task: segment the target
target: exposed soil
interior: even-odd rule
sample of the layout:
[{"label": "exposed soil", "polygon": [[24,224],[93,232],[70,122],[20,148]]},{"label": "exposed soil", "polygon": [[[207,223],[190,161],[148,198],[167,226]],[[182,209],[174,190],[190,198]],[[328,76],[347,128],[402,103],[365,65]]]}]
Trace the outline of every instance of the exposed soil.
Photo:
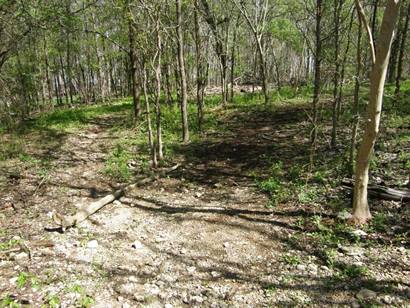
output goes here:
[{"label": "exposed soil", "polygon": [[[295,204],[284,204],[272,209],[266,207],[269,198],[256,188],[252,172],[265,170],[271,160],[282,160],[287,167],[293,161],[302,161],[308,155],[307,124],[302,107],[285,107],[272,112],[250,110],[230,111],[221,116],[224,129],[205,133],[201,141],[173,148],[176,159],[182,166],[165,177],[133,190],[126,196],[105,207],[79,226],[61,233],[54,229],[46,213],[53,210],[63,213],[73,213],[76,206],[89,203],[110,192],[118,185],[101,173],[107,155],[117,139],[133,132],[114,131],[109,128],[123,118],[100,118],[82,132],[70,134],[27,135],[27,151],[34,157],[50,157],[51,172],[44,176],[31,168],[21,169],[16,159],[14,166],[1,166],[6,182],[0,193],[0,228],[7,231],[0,235],[4,242],[13,238],[21,243],[0,253],[0,300],[8,296],[20,303],[35,306],[52,302],[54,295],[63,307],[87,305],[89,297],[93,299],[95,307],[176,307],[201,306],[205,307],[324,306],[357,306],[368,303],[390,306],[410,306],[410,257],[407,237],[402,242],[393,241],[398,231],[394,228],[383,234],[367,233],[366,238],[337,249],[332,266],[324,259],[323,249],[311,235],[317,227],[299,223],[301,218],[306,220],[320,213],[325,220],[337,222],[335,215],[325,204],[318,207]],[[365,265],[368,271],[357,275],[338,276],[343,269],[353,269]],[[407,205],[376,201],[371,206],[389,206],[403,210]],[[28,281],[21,288],[18,278],[21,272],[28,273]],[[369,289],[367,294],[358,294],[362,288]],[[31,288],[36,280],[40,281],[38,288]],[[406,225],[396,224],[401,231]]]}]

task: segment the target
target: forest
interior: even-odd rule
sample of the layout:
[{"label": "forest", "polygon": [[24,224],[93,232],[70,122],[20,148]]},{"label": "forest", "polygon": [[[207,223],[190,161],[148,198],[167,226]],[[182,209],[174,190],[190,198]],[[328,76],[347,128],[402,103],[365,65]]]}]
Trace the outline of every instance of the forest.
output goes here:
[{"label": "forest", "polygon": [[410,307],[410,0],[10,0],[0,0],[0,307],[320,307]]}]

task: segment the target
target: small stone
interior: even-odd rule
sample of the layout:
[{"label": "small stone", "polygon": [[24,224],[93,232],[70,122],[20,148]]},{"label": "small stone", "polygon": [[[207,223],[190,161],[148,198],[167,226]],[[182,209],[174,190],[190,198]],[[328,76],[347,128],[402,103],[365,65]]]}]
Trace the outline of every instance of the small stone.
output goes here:
[{"label": "small stone", "polygon": [[123,303],[122,306],[122,308],[131,308],[130,304],[126,303]]},{"label": "small stone", "polygon": [[387,295],[383,297],[382,300],[383,302],[389,305],[393,303],[394,300],[391,296]]},{"label": "small stone", "polygon": [[181,254],[183,255],[187,253],[187,250],[184,248],[183,247],[180,251]]},{"label": "small stone", "polygon": [[349,256],[360,256],[364,254],[364,249],[360,247],[350,246],[339,246],[340,250],[345,254]]},{"label": "small stone", "polygon": [[87,243],[87,248],[94,249],[98,248],[98,244],[99,245],[97,240],[92,240]]},{"label": "small stone", "polygon": [[302,264],[298,264],[296,267],[297,270],[301,271],[305,271],[306,270],[306,266]]},{"label": "small stone", "polygon": [[125,284],[120,284],[115,286],[115,291],[120,294],[125,295],[131,295],[135,293],[136,289],[136,285],[133,283],[123,283]]},{"label": "small stone", "polygon": [[211,276],[215,278],[220,276],[220,274],[218,272],[214,271],[212,271],[211,274]]},{"label": "small stone", "polygon": [[351,234],[358,237],[362,237],[367,236],[367,233],[362,230],[358,229],[357,230],[351,231]]},{"label": "small stone", "polygon": [[229,242],[224,242],[223,245],[226,249],[227,248],[230,246]]},{"label": "small stone", "polygon": [[19,277],[14,277],[10,279],[9,280],[10,284],[15,284],[17,282],[18,278]]},{"label": "small stone", "polygon": [[343,220],[350,220],[348,219],[352,218],[352,214],[346,211],[341,211],[343,212],[339,212],[337,216],[338,219]]},{"label": "small stone", "polygon": [[205,300],[200,296],[192,296],[191,298],[191,302],[201,303]]},{"label": "small stone", "polygon": [[20,253],[15,256],[16,261],[17,260],[25,260],[29,258],[29,255],[27,253],[23,252]]},{"label": "small stone", "polygon": [[401,253],[406,253],[406,248],[402,246],[401,246],[397,248]]},{"label": "small stone", "polygon": [[370,290],[363,288],[356,294],[356,297],[360,300],[370,300],[376,298],[377,294],[377,293],[371,290]]},{"label": "small stone", "polygon": [[113,204],[116,206],[120,206],[123,204],[118,200],[114,200]]},{"label": "small stone", "polygon": [[324,265],[320,267],[322,271],[326,271],[327,272],[331,270],[326,266],[325,267]]},{"label": "small stone", "polygon": [[155,240],[156,243],[158,243],[166,241],[166,239],[162,237],[156,237]]},{"label": "small stone", "polygon": [[202,197],[203,193],[197,192],[195,194],[196,199],[197,198],[198,198]]},{"label": "small stone", "polygon": [[317,272],[318,269],[316,265],[314,264],[309,264],[308,267],[309,271],[313,272]]},{"label": "small stone", "polygon": [[137,240],[133,242],[131,246],[131,247],[135,249],[139,249],[143,248],[143,244],[139,241]]},{"label": "small stone", "polygon": [[196,267],[192,266],[193,267],[188,267],[187,269],[188,273],[192,274],[193,273],[196,271]]},{"label": "small stone", "polygon": [[164,308],[173,308],[173,305],[168,303],[166,304],[165,304]]}]

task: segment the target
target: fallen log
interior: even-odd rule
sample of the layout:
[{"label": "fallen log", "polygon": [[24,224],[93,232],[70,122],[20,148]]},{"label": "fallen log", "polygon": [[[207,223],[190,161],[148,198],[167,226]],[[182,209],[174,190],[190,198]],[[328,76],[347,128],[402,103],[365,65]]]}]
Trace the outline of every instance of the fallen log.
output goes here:
[{"label": "fallen log", "polygon": [[[368,185],[368,196],[373,198],[386,200],[399,201],[410,201],[410,190],[400,190],[374,184],[370,185]],[[354,186],[354,181],[353,181],[349,179],[344,179],[342,182],[342,186],[350,190],[353,190]]]},{"label": "fallen log", "polygon": [[127,191],[138,186],[146,184],[154,181],[168,173],[177,169],[180,165],[178,164],[172,167],[161,169],[155,174],[149,177],[128,185],[102,198],[97,201],[87,205],[80,207],[74,215],[62,215],[54,211],[51,215],[53,222],[59,226],[64,233],[67,228],[73,227],[86,220],[87,218],[101,209],[105,206],[125,195]]}]

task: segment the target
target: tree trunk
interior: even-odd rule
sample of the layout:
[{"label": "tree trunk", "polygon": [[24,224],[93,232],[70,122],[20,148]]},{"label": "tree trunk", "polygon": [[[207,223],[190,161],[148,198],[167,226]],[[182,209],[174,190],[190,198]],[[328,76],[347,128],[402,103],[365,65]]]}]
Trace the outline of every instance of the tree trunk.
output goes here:
[{"label": "tree trunk", "polygon": [[194,41],[195,39],[196,57],[196,74],[197,72],[196,81],[196,85],[197,85],[196,89],[197,111],[197,115],[198,127],[199,131],[202,131],[203,116],[204,90],[206,80],[204,74],[204,65],[202,55],[202,45],[200,33],[200,28],[198,14],[198,4],[196,0],[195,4],[194,19],[195,25],[194,23],[195,34]]},{"label": "tree trunk", "polygon": [[400,0],[388,0],[384,14],[379,37],[376,46],[376,58],[371,72],[369,101],[367,109],[367,117],[366,126],[362,142],[360,146],[356,162],[355,182],[353,204],[353,218],[354,222],[359,224],[366,223],[371,217],[370,211],[368,206],[367,189],[369,177],[369,162],[379,130],[380,118],[381,114],[384,88],[392,40],[400,2]]},{"label": "tree trunk", "polygon": [[184,48],[182,28],[182,19],[181,15],[182,11],[181,4],[181,0],[176,0],[176,9],[177,25],[176,29],[177,35],[177,44],[178,60],[180,80],[181,92],[181,98],[180,105],[181,109],[183,141],[185,143],[189,142],[188,112],[187,109],[187,81],[185,67],[184,52]]},{"label": "tree trunk", "polygon": [[135,52],[136,48],[135,44],[135,40],[136,30],[132,20],[131,12],[129,11],[128,21],[129,47],[130,70],[131,70],[132,93],[134,110],[134,121],[137,122],[141,115],[141,109],[140,96],[138,84],[138,65],[137,58]]},{"label": "tree trunk", "polygon": [[399,96],[400,92],[400,85],[402,76],[404,55],[406,47],[406,40],[408,31],[410,14],[410,2],[407,6],[407,13],[405,21],[403,30],[401,34],[401,41],[400,46],[399,57],[397,67],[397,73],[395,83],[395,94],[396,98]]},{"label": "tree trunk", "polygon": [[146,108],[146,113],[148,136],[148,142],[150,150],[151,155],[152,165],[153,169],[158,167],[157,154],[153,136],[151,120],[150,103],[149,98],[147,92],[147,74],[145,69],[144,68],[143,83],[143,89]]},{"label": "tree trunk", "polygon": [[352,128],[351,143],[349,157],[349,163],[350,169],[352,176],[354,173],[354,158],[356,150],[356,145],[357,135],[359,124],[359,120],[360,116],[359,111],[359,95],[361,82],[362,68],[362,49],[361,45],[362,41],[362,23],[360,18],[358,18],[358,29],[357,38],[356,61],[356,66],[355,81],[354,96],[353,105]]},{"label": "tree trunk", "polygon": [[315,73],[314,80],[313,103],[312,128],[311,135],[311,145],[314,152],[317,136],[318,107],[321,85],[321,60],[322,62],[321,56],[322,50],[321,52],[322,46],[321,31],[322,9],[322,0],[316,0],[316,17],[315,40]]},{"label": "tree trunk", "polygon": [[333,82],[333,97],[332,120],[332,126],[331,143],[331,147],[334,148],[336,147],[338,117],[337,113],[338,109],[338,95],[340,67],[340,62],[339,58],[340,46],[339,35],[340,17],[341,11],[343,6],[340,0],[334,0],[334,44],[334,60],[335,68]]},{"label": "tree trunk", "polygon": [[161,115],[161,106],[160,102],[161,88],[161,64],[162,44],[159,21],[157,19],[156,23],[157,57],[157,62],[155,70],[156,88],[155,102],[156,114],[156,119],[157,151],[157,155],[158,161],[162,161],[164,157],[163,152],[162,132]]}]

